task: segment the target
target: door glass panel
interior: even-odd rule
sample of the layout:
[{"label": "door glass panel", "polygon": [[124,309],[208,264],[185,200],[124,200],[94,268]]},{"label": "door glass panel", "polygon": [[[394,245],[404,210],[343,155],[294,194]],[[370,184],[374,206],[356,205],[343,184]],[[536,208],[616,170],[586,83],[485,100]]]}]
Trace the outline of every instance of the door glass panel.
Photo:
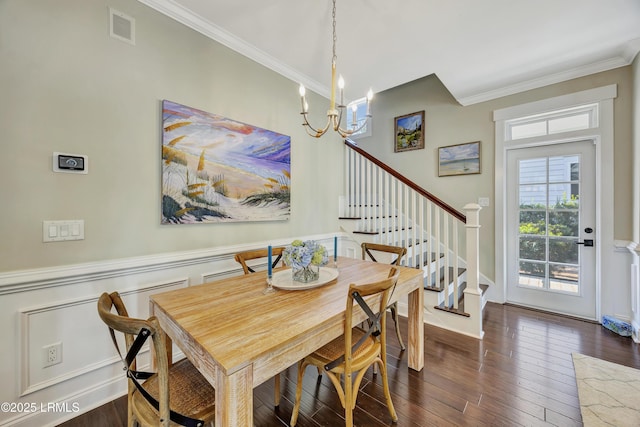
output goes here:
[{"label": "door glass panel", "polygon": [[522,286],[526,286],[539,288],[543,288],[544,286],[546,274],[546,267],[545,263],[539,263],[523,261],[520,261],[519,266],[520,266],[519,275],[519,284]]},{"label": "door glass panel", "polygon": [[[566,156],[549,157],[549,177],[548,181],[552,183],[559,182],[565,182],[578,179],[577,174],[577,169],[573,170],[571,166],[579,164],[579,157],[574,155]],[[576,174],[575,178],[572,177],[572,172]]]},{"label": "door glass panel", "polygon": [[546,261],[546,237],[520,237],[519,251],[520,258],[529,260]]},{"label": "door glass panel", "polygon": [[544,183],[547,181],[547,173],[546,169],[547,163],[547,158],[536,158],[532,159],[521,160],[519,163],[519,184]]},{"label": "door glass panel", "polygon": [[577,264],[578,262],[579,247],[577,244],[577,239],[557,238],[549,237],[549,262],[556,262]]},{"label": "door glass panel", "polygon": [[556,209],[577,209],[579,202],[579,184],[566,183],[564,184],[549,184],[549,208]]},{"label": "door glass panel", "polygon": [[548,224],[549,235],[556,236],[579,236],[579,215],[578,211],[570,211],[560,212],[554,211],[549,213],[549,226]]},{"label": "door glass panel", "polygon": [[547,189],[546,185],[520,185],[520,206],[522,209],[527,208],[540,208],[544,209],[547,204]]},{"label": "door glass panel", "polygon": [[521,235],[546,235],[546,211],[520,210],[520,223],[519,229]]},{"label": "door glass panel", "polygon": [[560,292],[579,293],[579,248],[577,244],[579,233],[580,157],[576,155],[566,155],[519,160],[519,233],[518,239],[519,285]]},{"label": "door glass panel", "polygon": [[567,265],[549,264],[550,285],[550,289],[564,292],[577,293],[579,292],[578,279],[579,278],[577,265]]}]

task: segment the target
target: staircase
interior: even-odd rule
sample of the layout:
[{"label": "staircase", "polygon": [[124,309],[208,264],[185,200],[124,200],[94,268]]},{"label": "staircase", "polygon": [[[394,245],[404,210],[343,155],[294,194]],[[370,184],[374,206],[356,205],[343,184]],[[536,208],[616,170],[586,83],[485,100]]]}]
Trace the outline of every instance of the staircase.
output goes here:
[{"label": "staircase", "polygon": [[479,205],[471,203],[464,207],[465,215],[459,212],[385,164],[361,149],[353,141],[346,139],[345,144],[345,180],[340,203],[340,220],[343,231],[350,232],[358,243],[370,242],[407,247],[404,266],[423,269],[424,273],[425,311],[425,322],[436,326],[481,339],[484,333],[482,327],[482,310],[486,302],[485,293],[487,286],[479,283]]}]

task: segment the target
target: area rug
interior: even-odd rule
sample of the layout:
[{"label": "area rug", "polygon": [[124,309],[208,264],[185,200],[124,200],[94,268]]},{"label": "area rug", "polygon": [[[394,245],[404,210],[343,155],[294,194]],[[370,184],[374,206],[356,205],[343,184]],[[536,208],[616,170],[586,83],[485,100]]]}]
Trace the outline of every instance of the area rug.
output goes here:
[{"label": "area rug", "polygon": [[624,366],[576,353],[572,353],[573,360],[584,427],[599,426],[613,426],[617,427],[634,426],[640,426],[640,370]]}]

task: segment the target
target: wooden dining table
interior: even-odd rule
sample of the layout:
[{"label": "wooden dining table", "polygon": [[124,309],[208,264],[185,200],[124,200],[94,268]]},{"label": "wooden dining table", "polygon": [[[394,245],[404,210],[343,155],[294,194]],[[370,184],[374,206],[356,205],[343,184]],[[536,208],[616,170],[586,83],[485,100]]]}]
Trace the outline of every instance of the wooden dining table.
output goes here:
[{"label": "wooden dining table", "polygon": [[[348,286],[352,283],[368,283],[386,278],[392,266],[339,256],[337,278],[321,286],[303,290],[279,290],[265,295],[262,290],[266,287],[266,272],[238,276],[153,295],[150,298],[150,314],[156,316],[168,336],[213,386],[216,394],[215,425],[219,427],[253,426],[253,389],[343,333]],[[420,371],[424,365],[423,304],[422,270],[398,266],[400,275],[390,299],[390,303],[408,295],[408,367]],[[365,315],[359,309],[354,316],[360,316],[357,321],[365,321]]]}]

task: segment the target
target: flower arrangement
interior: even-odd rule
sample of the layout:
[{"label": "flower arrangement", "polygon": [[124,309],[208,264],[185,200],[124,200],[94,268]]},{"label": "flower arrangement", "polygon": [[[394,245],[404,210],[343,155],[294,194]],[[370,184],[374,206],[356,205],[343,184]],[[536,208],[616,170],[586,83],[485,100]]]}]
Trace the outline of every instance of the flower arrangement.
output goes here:
[{"label": "flower arrangement", "polygon": [[318,279],[319,275],[319,267],[328,264],[328,253],[325,247],[312,240],[304,241],[298,240],[294,240],[291,245],[286,247],[283,253],[283,259],[285,264],[292,267],[293,279],[302,282],[309,282]]}]

